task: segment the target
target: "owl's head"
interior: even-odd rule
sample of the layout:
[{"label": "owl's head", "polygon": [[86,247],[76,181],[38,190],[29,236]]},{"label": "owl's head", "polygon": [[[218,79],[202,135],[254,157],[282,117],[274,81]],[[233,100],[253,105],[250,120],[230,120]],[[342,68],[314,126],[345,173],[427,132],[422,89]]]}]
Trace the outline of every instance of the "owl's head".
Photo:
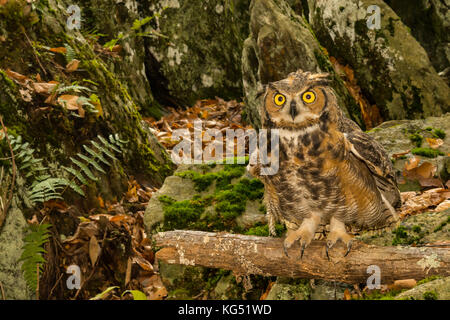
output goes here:
[{"label": "owl's head", "polygon": [[324,113],[329,113],[330,106],[336,106],[336,99],[331,88],[328,85],[329,82],[327,73],[318,73],[314,74],[300,70],[289,74],[287,78],[282,80],[270,83],[266,86],[265,91],[263,108],[261,114],[263,127],[268,127],[286,129],[302,129],[317,124]]}]

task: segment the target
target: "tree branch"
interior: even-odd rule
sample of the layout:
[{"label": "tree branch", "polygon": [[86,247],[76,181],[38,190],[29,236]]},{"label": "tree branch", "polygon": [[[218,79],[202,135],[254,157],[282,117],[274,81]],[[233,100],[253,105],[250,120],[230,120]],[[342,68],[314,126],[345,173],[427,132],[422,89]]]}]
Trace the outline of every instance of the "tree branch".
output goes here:
[{"label": "tree branch", "polygon": [[250,236],[235,234],[177,230],[159,233],[153,236],[157,246],[163,248],[156,253],[156,258],[171,264],[181,264],[231,270],[239,274],[255,274],[267,276],[281,276],[297,278],[311,278],[329,280],[350,283],[366,283],[367,279],[371,274],[366,272],[369,265],[377,265],[381,271],[381,284],[391,283],[396,280],[413,278],[419,280],[434,275],[450,276],[450,248],[414,247],[382,247],[370,245],[355,241],[352,249],[348,256],[344,257],[346,249],[341,243],[336,244],[330,251],[330,261],[325,256],[325,241],[314,240],[306,249],[303,258],[299,258],[300,248],[297,242],[288,252],[290,256],[286,257],[283,251],[283,239],[279,238]]}]

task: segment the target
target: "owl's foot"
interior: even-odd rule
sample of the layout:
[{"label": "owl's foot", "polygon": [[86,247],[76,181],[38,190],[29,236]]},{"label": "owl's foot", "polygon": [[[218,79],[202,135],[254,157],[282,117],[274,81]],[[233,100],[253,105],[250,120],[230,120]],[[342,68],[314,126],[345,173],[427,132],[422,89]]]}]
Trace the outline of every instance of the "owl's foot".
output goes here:
[{"label": "owl's foot", "polygon": [[300,240],[301,250],[300,260],[303,256],[304,250],[310,243],[313,239],[321,217],[313,216],[309,218],[304,219],[300,227],[296,230],[288,229],[288,231],[285,239],[283,245],[284,252],[287,257],[289,257],[287,249],[289,249],[296,241]]},{"label": "owl's foot", "polygon": [[330,248],[331,248],[335,245],[337,241],[341,240],[347,247],[347,250],[344,256],[345,257],[348,255],[352,247],[353,236],[349,235],[346,231],[345,224],[335,218],[331,218],[330,225],[330,232],[327,238],[326,247],[326,255],[329,261],[330,260],[328,252]]}]

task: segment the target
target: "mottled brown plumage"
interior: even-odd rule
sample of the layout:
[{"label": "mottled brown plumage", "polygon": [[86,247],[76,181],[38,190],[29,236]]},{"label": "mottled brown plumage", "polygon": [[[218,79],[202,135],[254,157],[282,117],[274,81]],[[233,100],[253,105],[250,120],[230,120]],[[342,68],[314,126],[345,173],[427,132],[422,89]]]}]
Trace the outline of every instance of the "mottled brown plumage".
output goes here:
[{"label": "mottled brown plumage", "polygon": [[[366,134],[352,121],[344,116],[337,104],[336,98],[331,87],[328,87],[327,74],[313,74],[299,70],[280,81],[268,84],[264,96],[264,103],[261,109],[263,128],[280,130],[280,164],[278,173],[271,176],[260,176],[266,187],[265,200],[272,232],[275,219],[283,221],[289,229],[285,241],[285,249],[289,248],[295,241],[300,240],[302,247],[302,252],[314,237],[319,225],[330,225],[330,231],[327,238],[327,251],[339,240],[343,241],[350,251],[352,237],[347,233],[347,229],[372,229],[383,228],[397,219],[395,209],[401,204],[400,195],[395,181],[391,162],[381,145]],[[253,172],[258,173],[257,167],[252,167]]]}]

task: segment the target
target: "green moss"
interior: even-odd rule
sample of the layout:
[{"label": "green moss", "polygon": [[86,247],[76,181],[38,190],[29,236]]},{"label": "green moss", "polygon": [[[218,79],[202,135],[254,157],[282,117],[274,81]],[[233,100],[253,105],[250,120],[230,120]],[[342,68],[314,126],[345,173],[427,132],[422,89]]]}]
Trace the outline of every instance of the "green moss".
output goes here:
[{"label": "green moss", "polygon": [[416,133],[409,135],[409,138],[414,145],[419,148],[422,144],[424,139],[423,136],[417,133]]},{"label": "green moss", "polygon": [[382,292],[379,290],[373,290],[373,291],[369,293],[363,292],[363,297],[357,300],[394,300],[396,295],[397,295],[403,291],[404,291],[404,289],[402,290],[390,290],[386,292]]},{"label": "green moss", "polygon": [[415,155],[419,155],[431,158],[435,158],[438,156],[443,155],[441,156],[445,155],[445,153],[441,151],[436,149],[426,148],[415,148],[411,150],[411,153]]},{"label": "green moss", "polygon": [[[211,172],[201,173],[191,170],[182,172],[176,174],[184,178],[194,180],[196,191],[205,191],[215,180],[215,189],[213,195],[201,197],[199,194],[190,200],[176,201],[163,195],[159,199],[163,206],[164,214],[164,230],[183,229],[205,230],[206,231],[214,230],[218,231],[229,230],[237,232],[243,231],[237,225],[235,219],[245,212],[247,201],[252,200],[261,200],[264,193],[264,185],[260,180],[254,179],[242,178],[232,184],[232,180],[242,177],[246,167],[242,165],[225,165],[223,170],[216,172]],[[214,212],[205,212],[205,208],[212,205]]]},{"label": "green moss", "polygon": [[437,293],[434,291],[426,291],[428,292],[424,292],[423,295],[424,300],[437,300],[438,298]]},{"label": "green moss", "polygon": [[441,222],[439,226],[434,229],[433,232],[437,232],[441,230],[448,224],[450,224],[450,215],[445,221]]},{"label": "green moss", "polygon": [[[251,228],[244,234],[248,235],[263,236],[268,236],[270,235],[268,226],[267,224],[265,225],[259,225]],[[278,237],[282,235],[286,230],[285,226],[281,224],[276,224],[275,226],[275,230],[276,234]]]},{"label": "green moss", "polygon": [[440,129],[436,129],[433,131],[433,135],[438,138],[443,139],[447,136],[446,135],[445,131],[444,131]]},{"label": "green moss", "polygon": [[231,180],[237,178],[241,177],[245,172],[245,167],[241,165],[226,165],[223,171],[215,172],[210,172],[203,174],[196,171],[190,170],[178,173],[176,175],[186,179],[191,179],[195,184],[195,189],[200,192],[205,190],[212,185],[213,182],[216,181],[216,188],[222,189],[231,183]]}]

